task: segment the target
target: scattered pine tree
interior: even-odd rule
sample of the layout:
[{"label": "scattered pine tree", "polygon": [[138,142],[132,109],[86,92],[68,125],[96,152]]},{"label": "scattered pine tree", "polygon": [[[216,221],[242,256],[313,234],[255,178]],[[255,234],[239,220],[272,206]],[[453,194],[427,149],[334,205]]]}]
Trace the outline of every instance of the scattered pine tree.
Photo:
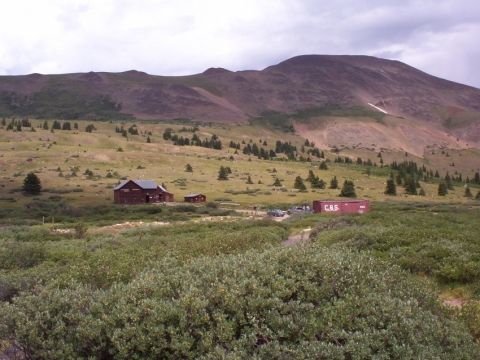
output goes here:
[{"label": "scattered pine tree", "polygon": [[221,166],[219,170],[218,176],[218,180],[228,180],[228,173],[225,167]]},{"label": "scattered pine tree", "polygon": [[390,178],[390,179],[387,180],[385,192],[384,191],[385,195],[387,195],[393,196],[397,195],[396,186],[394,180]]},{"label": "scattered pine tree", "polygon": [[337,189],[338,187],[338,181],[335,175],[334,177],[331,181],[330,183],[330,187],[328,188],[333,189]]},{"label": "scattered pine tree", "polygon": [[35,173],[31,172],[29,173],[28,173],[23,183],[22,190],[25,194],[34,195],[38,195],[41,191],[42,187],[41,186],[41,182],[40,180]]},{"label": "scattered pine tree", "polygon": [[470,187],[466,186],[465,189],[464,197],[472,198],[473,196],[471,192]]},{"label": "scattered pine tree", "polygon": [[356,196],[355,187],[353,181],[349,180],[345,180],[345,181],[340,194],[338,195],[341,197],[356,198],[357,194]]}]

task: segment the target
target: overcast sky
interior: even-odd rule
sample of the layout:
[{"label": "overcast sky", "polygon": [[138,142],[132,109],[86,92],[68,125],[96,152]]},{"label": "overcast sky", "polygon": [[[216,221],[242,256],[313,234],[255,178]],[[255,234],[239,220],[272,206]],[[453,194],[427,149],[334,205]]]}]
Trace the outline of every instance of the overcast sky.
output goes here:
[{"label": "overcast sky", "polygon": [[3,3],[0,9],[0,75],[20,75],[32,73],[51,74],[96,71],[119,72],[134,69],[156,75],[188,75],[202,72],[210,67],[222,67],[233,71],[250,69],[259,70],[297,55],[310,54],[370,55],[382,58],[398,60],[436,76],[480,88],[480,2],[476,0],[280,0],[75,0],[14,0]]}]

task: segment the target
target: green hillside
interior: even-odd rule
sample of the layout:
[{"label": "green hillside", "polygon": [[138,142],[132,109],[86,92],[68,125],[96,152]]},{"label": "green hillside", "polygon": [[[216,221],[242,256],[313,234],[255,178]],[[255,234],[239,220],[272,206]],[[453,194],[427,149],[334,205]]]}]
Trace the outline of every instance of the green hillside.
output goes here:
[{"label": "green hillside", "polygon": [[[402,152],[385,149],[378,152],[367,148],[320,149],[314,154],[315,146],[305,146],[307,140],[290,131],[285,132],[259,120],[247,125],[197,124],[198,130],[191,132],[195,124],[164,122],[107,122],[69,121],[71,130],[52,130],[53,120],[47,120],[48,130],[43,129],[45,120],[30,120],[31,127],[7,129],[12,120],[8,118],[0,132],[0,172],[1,198],[6,207],[20,206],[33,200],[20,192],[24,178],[30,172],[35,172],[41,181],[43,189],[40,200],[64,201],[72,205],[109,204],[113,202],[113,188],[123,179],[147,179],[162,183],[181,201],[188,193],[203,193],[210,200],[225,198],[242,206],[255,204],[268,207],[274,204],[310,202],[316,199],[337,198],[340,190],[328,189],[312,189],[307,181],[307,191],[299,192],[294,186],[297,175],[306,181],[310,171],[329,184],[335,175],[341,184],[347,179],[354,179],[358,198],[384,200],[385,183],[392,171],[388,164],[409,161],[439,174],[439,178],[418,179],[427,196],[408,196],[419,201],[464,201],[464,180],[473,180],[478,169],[479,152],[475,149],[438,151],[421,158]],[[189,139],[196,135],[202,142],[217,136],[223,148],[219,150],[191,145],[180,146],[162,137],[167,129],[171,129],[170,134]],[[279,152],[267,160],[260,159],[252,153],[245,155],[243,149],[254,145],[268,153],[275,152],[278,141],[293,148],[291,155]],[[448,172],[452,178],[463,181],[453,181],[453,189],[444,197],[437,197],[438,184]],[[227,181],[217,181],[220,166],[228,166],[232,171]],[[403,188],[399,187],[397,199],[405,199]],[[328,165],[328,170],[320,170],[319,165],[324,160]],[[352,164],[335,162],[339,158],[352,160]],[[479,184],[469,183],[475,196]],[[95,129],[91,133],[84,131],[89,124]],[[272,186],[277,177],[283,186]],[[187,164],[192,166],[193,172],[184,171]],[[134,129],[139,135],[128,134],[129,128]],[[117,131],[122,128],[128,133],[126,137]],[[318,157],[321,150],[326,158]],[[249,176],[253,184],[246,184]],[[363,165],[357,163],[359,157]]]}]

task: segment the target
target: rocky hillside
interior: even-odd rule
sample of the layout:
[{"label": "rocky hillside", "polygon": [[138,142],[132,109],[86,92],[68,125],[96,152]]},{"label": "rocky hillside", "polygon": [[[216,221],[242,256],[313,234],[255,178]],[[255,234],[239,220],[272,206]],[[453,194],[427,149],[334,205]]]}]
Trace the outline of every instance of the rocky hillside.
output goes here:
[{"label": "rocky hillside", "polygon": [[[378,139],[381,133],[387,146],[393,139],[391,134],[412,133],[400,142],[406,146],[409,141],[416,141],[419,154],[426,145],[444,143],[452,137],[458,138],[458,146],[480,146],[480,90],[431,76],[400,62],[365,56],[336,56],[306,55],[293,58],[260,71],[231,71],[219,68],[211,68],[200,74],[178,77],[155,76],[136,71],[120,73],[88,73],[84,74],[7,76],[0,77],[0,116],[26,116],[38,118],[79,119],[174,119],[178,118],[207,122],[243,123],[256,118],[264,118],[278,125],[278,119],[293,126],[299,131],[319,131],[317,138],[329,146],[341,143],[346,132],[359,131],[358,124],[363,123],[362,134],[377,133],[372,140]],[[332,119],[357,119],[342,131],[340,136],[335,134]],[[373,123],[365,122],[364,119],[374,119]],[[395,129],[402,126],[403,130]]]}]

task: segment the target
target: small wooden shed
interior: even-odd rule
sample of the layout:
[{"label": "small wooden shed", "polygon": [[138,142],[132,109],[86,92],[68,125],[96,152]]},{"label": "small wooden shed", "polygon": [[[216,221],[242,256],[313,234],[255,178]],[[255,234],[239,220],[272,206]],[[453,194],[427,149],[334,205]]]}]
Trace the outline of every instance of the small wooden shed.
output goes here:
[{"label": "small wooden shed", "polygon": [[186,196],[185,195],[184,200],[185,202],[194,203],[201,202],[205,202],[206,200],[206,196],[201,194],[190,194]]},{"label": "small wooden shed", "polygon": [[154,203],[173,202],[173,194],[168,192],[161,186],[157,186],[154,180],[126,180],[114,188],[114,203],[119,204],[139,204]]}]

